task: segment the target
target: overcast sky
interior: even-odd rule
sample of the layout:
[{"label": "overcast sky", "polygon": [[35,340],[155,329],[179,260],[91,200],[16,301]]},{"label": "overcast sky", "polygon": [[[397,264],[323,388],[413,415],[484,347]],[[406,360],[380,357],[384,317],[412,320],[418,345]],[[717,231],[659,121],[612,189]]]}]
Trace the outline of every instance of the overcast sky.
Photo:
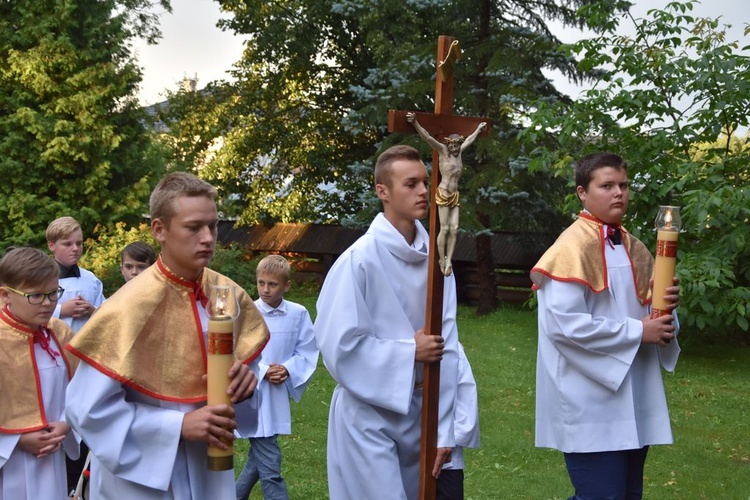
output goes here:
[{"label": "overcast sky", "polygon": [[[227,16],[220,12],[218,3],[212,0],[172,0],[173,13],[161,15],[161,28],[163,37],[157,46],[149,46],[140,42],[136,44],[137,55],[144,72],[139,98],[144,105],[161,101],[165,90],[176,90],[184,77],[197,77],[199,88],[211,81],[229,78],[227,72],[241,56],[243,38],[221,30],[215,26],[218,19]],[[725,24],[731,24],[730,39],[741,41],[741,45],[750,45],[750,39],[743,35],[745,24],[750,23],[750,0],[704,0],[703,4],[697,6],[693,13],[698,16],[721,17]],[[670,0],[634,0],[636,4],[634,11],[635,17],[644,17],[648,9],[663,7]],[[577,90],[562,79],[554,79],[559,89],[573,96],[577,95]],[[564,42],[572,42],[580,36],[574,30],[568,29],[557,33]]]}]

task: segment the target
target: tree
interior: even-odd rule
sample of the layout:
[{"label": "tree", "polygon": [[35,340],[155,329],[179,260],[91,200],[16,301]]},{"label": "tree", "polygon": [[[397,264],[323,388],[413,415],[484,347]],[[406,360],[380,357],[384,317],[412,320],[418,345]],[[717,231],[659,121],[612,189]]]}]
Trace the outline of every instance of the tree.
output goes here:
[{"label": "tree", "polygon": [[[50,220],[62,215],[74,215],[89,234],[96,224],[107,224],[119,220],[136,221],[143,211],[145,199],[161,162],[157,151],[153,149],[144,125],[146,119],[134,98],[142,75],[132,56],[129,40],[137,36],[153,42],[159,35],[151,2],[146,0],[15,0],[0,3],[0,171],[4,175],[0,190],[0,217],[3,221],[0,238],[3,244],[44,244],[44,228]],[[170,11],[168,0],[159,0],[158,4]]]},{"label": "tree", "polygon": [[[218,0],[224,10],[235,15],[220,25],[248,37],[243,59],[234,68],[233,96],[223,110],[232,117],[222,147],[201,173],[221,187],[223,194],[241,199],[245,207],[239,218],[246,223],[267,220],[363,223],[380,207],[372,193],[372,166],[377,153],[396,142],[408,142],[430,153],[417,137],[386,135],[387,109],[432,110],[437,36],[448,33],[460,40],[466,57],[457,67],[456,113],[487,116],[493,120],[493,139],[477,145],[464,161],[466,168],[462,177],[462,227],[477,234],[480,274],[485,281],[479,313],[496,308],[494,271],[488,233],[496,229],[557,230],[564,225],[554,205],[564,194],[564,181],[527,169],[516,136],[523,126],[520,120],[527,102],[540,96],[562,98],[542,72],[542,68],[557,69],[575,79],[584,77],[573,60],[557,51],[560,42],[548,29],[545,21],[555,19],[574,26],[582,23],[574,8],[588,0],[539,2],[535,0],[439,2],[424,0],[405,3],[395,0],[291,1]],[[627,3],[609,0],[607,8],[613,10]]]},{"label": "tree", "polygon": [[678,274],[682,279],[682,325],[708,331],[714,335],[747,333],[750,316],[750,176],[750,147],[746,137],[736,136],[742,130],[747,131],[750,102],[750,47],[726,39],[726,31],[717,20],[692,17],[693,1],[671,3],[662,10],[651,10],[645,19],[625,18],[636,28],[633,38],[617,34],[617,22],[605,19],[595,4],[581,12],[603,30],[602,34],[568,47],[568,55],[579,55],[581,69],[606,68],[605,76],[576,103],[540,102],[524,138],[534,143],[542,136],[555,136],[560,147],[538,149],[531,156],[532,169],[550,169],[570,179],[568,167],[572,158],[596,150],[610,150],[628,158],[633,188],[627,226],[653,249],[655,244],[654,219],[659,204],[681,204],[684,233],[680,239]]}]

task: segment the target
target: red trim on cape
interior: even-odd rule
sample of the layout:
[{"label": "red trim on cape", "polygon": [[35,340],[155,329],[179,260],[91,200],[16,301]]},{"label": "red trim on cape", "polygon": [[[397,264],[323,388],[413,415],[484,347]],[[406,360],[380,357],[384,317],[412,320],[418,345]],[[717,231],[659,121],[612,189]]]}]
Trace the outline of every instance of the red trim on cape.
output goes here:
[{"label": "red trim on cape", "polygon": [[270,340],[271,336],[270,330],[269,333],[265,341],[254,354],[245,360],[242,361],[242,364],[248,365],[258,357],[261,353]]},{"label": "red trim on cape", "polygon": [[[563,278],[555,276],[548,272],[539,268],[534,268],[529,272],[533,273],[535,272],[546,276],[551,279],[555,281],[566,282],[570,282],[582,284],[586,286],[594,292],[599,293],[607,289],[606,286],[600,290],[597,290],[591,286],[591,284],[584,280],[573,278]],[[538,285],[532,285],[532,289],[538,290]]]},{"label": "red trim on cape", "polygon": [[196,293],[193,291],[189,291],[189,296],[191,300],[191,304],[195,322],[196,326],[197,333],[199,337],[199,344],[201,347],[201,351],[203,363],[203,368],[204,374],[207,374],[207,351],[205,341],[205,337],[202,330],[202,326],[200,318],[200,314],[197,307],[198,301]]},{"label": "red trim on cape", "polygon": [[[6,303],[0,312],[0,319],[13,328],[27,334],[27,341],[29,348],[29,354],[34,373],[36,392],[39,410],[42,421],[42,425],[33,427],[28,430],[13,430],[5,428],[0,428],[0,432],[11,434],[30,432],[43,429],[48,426],[48,422],[44,405],[38,368],[34,346],[34,334],[35,330],[31,329],[29,325],[23,322],[12,313]],[[55,339],[61,359],[65,357],[59,344],[56,338]],[[69,381],[70,379],[70,371],[68,366]],[[46,325],[40,325],[43,329]],[[54,338],[51,334],[50,338]]]},{"label": "red trim on cape", "polygon": [[204,402],[208,399],[206,395],[200,397],[190,398],[177,398],[169,397],[156,393],[137,384],[131,380],[108,369],[93,360],[68,344],[66,349],[99,371],[108,376],[141,393],[160,400],[181,403],[193,403]]},{"label": "red trim on cape", "polygon": [[[188,398],[179,398],[166,396],[145,388],[131,380],[103,366],[73,347],[69,343],[64,348],[77,357],[109,377],[118,381],[136,391],[159,400],[181,403],[198,403],[207,401],[207,394],[198,397]],[[195,282],[184,279],[175,274],[164,264],[159,256],[156,262],[158,270],[169,280],[188,289],[194,316],[197,336],[199,336],[203,360],[204,374],[207,373],[207,354],[200,316],[197,306],[198,301],[196,291],[196,284],[202,287],[203,272]],[[247,366],[260,355],[270,339],[270,332],[267,339],[253,355],[241,362]]]},{"label": "red trim on cape", "polygon": [[[48,422],[44,405],[43,397],[41,393],[41,383],[39,375],[39,371],[35,353],[33,338],[29,339],[31,358],[36,386],[37,398],[38,403],[43,426],[47,426]],[[65,357],[61,352],[59,357]]]},{"label": "red trim on cape", "polygon": [[9,435],[17,434],[21,434],[25,433],[32,432],[44,429],[48,427],[45,419],[44,425],[27,428],[21,429],[9,429],[0,427],[0,434],[11,434]]},{"label": "red trim on cape", "polygon": [[202,326],[200,318],[200,314],[197,308],[198,299],[196,290],[202,287],[203,270],[196,281],[187,280],[173,273],[163,262],[160,255],[156,262],[158,270],[168,279],[188,289],[188,293],[191,300],[191,304],[195,323],[203,360],[203,370],[205,375],[207,372],[207,355],[204,334],[203,336]]},{"label": "red trim on cape", "polygon": [[72,378],[72,370],[69,362],[67,358],[64,353],[64,346],[60,342],[52,328],[46,327],[46,329],[49,335],[55,342],[58,347],[58,351],[65,364],[67,371],[69,382]]}]

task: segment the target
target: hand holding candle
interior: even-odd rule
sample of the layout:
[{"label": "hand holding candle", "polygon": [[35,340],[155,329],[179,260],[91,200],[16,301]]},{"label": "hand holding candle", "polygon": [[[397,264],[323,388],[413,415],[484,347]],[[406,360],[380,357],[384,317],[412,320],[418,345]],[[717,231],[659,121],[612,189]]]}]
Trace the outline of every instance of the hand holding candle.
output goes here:
[{"label": "hand holding candle", "polygon": [[652,310],[651,317],[656,318],[664,315],[671,314],[667,307],[667,303],[664,298],[667,288],[672,287],[674,283],[679,232],[681,228],[680,208],[675,206],[660,206],[655,223],[657,230],[657,241],[652,299]]},{"label": "hand holding candle", "polygon": [[[232,402],[227,392],[230,382],[229,373],[234,361],[233,349],[234,337],[234,322],[239,312],[239,308],[236,297],[234,287],[218,285],[209,285],[207,361],[207,405],[225,404],[231,406]],[[208,470],[233,470],[233,460],[234,450],[233,445],[230,441],[225,443],[228,449],[224,450],[217,447],[209,446],[208,451]]]}]

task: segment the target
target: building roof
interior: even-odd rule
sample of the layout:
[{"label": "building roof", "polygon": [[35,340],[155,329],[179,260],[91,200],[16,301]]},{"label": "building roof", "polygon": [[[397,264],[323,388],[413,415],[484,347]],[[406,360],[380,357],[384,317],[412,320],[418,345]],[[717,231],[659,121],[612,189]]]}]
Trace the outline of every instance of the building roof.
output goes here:
[{"label": "building roof", "polygon": [[235,242],[257,252],[275,252],[300,253],[326,255],[340,255],[357,239],[365,233],[365,229],[356,229],[333,225],[293,223],[278,223],[271,225],[236,226],[230,221],[220,221],[218,229],[218,241],[224,244]]}]

